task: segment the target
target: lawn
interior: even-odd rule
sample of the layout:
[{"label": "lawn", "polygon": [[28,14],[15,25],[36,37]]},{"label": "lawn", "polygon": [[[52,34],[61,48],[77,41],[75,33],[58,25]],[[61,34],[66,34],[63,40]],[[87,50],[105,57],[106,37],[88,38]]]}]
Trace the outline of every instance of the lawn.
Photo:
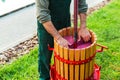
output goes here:
[{"label": "lawn", "polygon": [[[101,73],[101,80],[120,80],[120,17],[120,0],[113,0],[112,2],[103,8],[99,9],[101,10],[96,11],[92,14],[88,16],[87,23],[88,28],[92,30],[96,33],[97,37],[97,43],[99,43],[108,46],[109,49],[106,51],[102,53],[98,53],[96,56],[96,63],[101,66],[102,66]],[[37,48],[35,48],[29,53],[15,61],[12,64],[8,65],[8,64],[0,68],[0,80],[37,80],[38,78],[38,74],[37,69],[38,67],[37,63],[37,59],[38,53]]]},{"label": "lawn", "polygon": [[120,6],[120,0],[113,0],[112,3],[109,4],[105,7],[95,12],[91,15],[88,18],[88,23],[89,29],[93,30],[96,33],[98,41],[97,43],[100,43],[105,45],[108,46],[109,49],[101,54],[98,53],[96,57],[96,62],[100,65],[102,66],[101,73],[101,80],[120,80],[120,17],[119,19],[120,15],[120,10],[119,12]]},{"label": "lawn", "polygon": [[37,66],[38,68],[37,63],[37,52],[38,54],[37,49],[36,47],[34,50],[30,51],[30,53],[25,55],[12,63],[12,64],[9,65],[9,64],[6,65],[0,69],[0,80],[37,80],[38,79],[38,75],[37,68],[38,70]]}]

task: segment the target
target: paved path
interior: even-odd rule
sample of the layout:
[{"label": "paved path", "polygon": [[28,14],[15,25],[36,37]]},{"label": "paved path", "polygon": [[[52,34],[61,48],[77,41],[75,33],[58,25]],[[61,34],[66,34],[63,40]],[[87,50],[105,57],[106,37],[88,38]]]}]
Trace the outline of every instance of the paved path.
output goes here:
[{"label": "paved path", "polygon": [[[1,32],[0,37],[0,52],[1,52],[9,48],[14,46],[19,43],[31,37],[35,34],[36,34],[36,30],[37,28],[36,24],[35,9],[35,5],[33,5],[18,11],[8,15],[0,18],[0,34]],[[87,0],[87,2],[89,5],[89,7],[91,7],[100,2],[104,0]],[[71,9],[72,11],[72,8]]]},{"label": "paved path", "polygon": [[0,51],[2,51],[6,49],[15,45],[15,44],[19,44],[18,43],[27,39],[30,37],[34,36],[32,35],[36,33],[36,23],[35,10],[35,6],[33,6],[35,5],[31,6],[27,8],[21,10],[11,14],[3,17],[1,18],[0,19],[0,34],[1,32],[0,37]]},{"label": "paved path", "polygon": [[0,16],[4,15],[11,12],[15,10],[17,10],[24,7],[34,3],[35,0],[16,0],[18,1],[14,0],[3,0],[5,1],[0,1]]}]

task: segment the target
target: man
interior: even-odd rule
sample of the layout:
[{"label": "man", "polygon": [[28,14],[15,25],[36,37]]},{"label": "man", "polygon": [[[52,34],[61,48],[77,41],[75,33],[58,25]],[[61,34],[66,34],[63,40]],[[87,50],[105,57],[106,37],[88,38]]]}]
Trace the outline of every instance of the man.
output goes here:
[{"label": "man", "polygon": [[[68,47],[69,42],[62,37],[58,32],[58,30],[62,29],[63,28],[71,26],[70,21],[70,6],[71,0],[36,0],[37,15],[38,33],[39,49],[38,71],[39,71],[40,77],[39,79],[42,80],[48,80],[50,79],[49,70],[49,66],[52,53],[53,52],[48,50],[48,46],[47,46],[49,43],[52,48],[53,46],[53,38],[61,45],[65,47]],[[79,0],[79,8],[80,24],[81,22],[80,27],[80,29],[78,33],[78,39],[79,41],[82,37],[85,42],[89,41],[91,36],[90,35],[90,34],[86,28],[86,17],[87,5],[85,0]]]}]

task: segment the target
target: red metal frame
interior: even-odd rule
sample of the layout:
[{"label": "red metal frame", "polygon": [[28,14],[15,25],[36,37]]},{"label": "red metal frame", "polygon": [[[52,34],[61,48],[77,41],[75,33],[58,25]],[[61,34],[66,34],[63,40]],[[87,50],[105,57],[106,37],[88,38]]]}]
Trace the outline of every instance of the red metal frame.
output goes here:
[{"label": "red metal frame", "polygon": [[[96,64],[94,64],[94,72],[92,76],[90,77],[88,77],[90,78],[85,80],[100,80],[100,71],[101,67]],[[58,75],[55,69],[56,65],[55,67],[55,62],[54,65],[52,65],[50,70],[51,78],[50,80],[59,80],[57,79],[63,80],[67,80],[63,78],[59,75],[59,73]],[[107,47],[99,44],[95,44],[100,47],[102,48],[95,51],[97,52],[95,53],[99,52],[103,52],[103,49],[109,49]],[[50,48],[49,44],[48,46],[48,50],[53,50],[55,53],[54,48]],[[69,62],[69,61],[68,60],[68,62]],[[71,63],[70,62],[70,64],[71,64]]]},{"label": "red metal frame", "polygon": [[[96,64],[94,64],[94,74],[88,79],[85,80],[100,80],[100,71],[101,67],[100,67]],[[58,80],[57,76],[58,77],[59,76],[59,79],[63,80],[67,80],[63,78],[60,78],[62,77],[58,75],[56,71],[55,70],[55,65],[52,65],[51,68],[50,72],[51,76],[51,79],[49,80]]]}]

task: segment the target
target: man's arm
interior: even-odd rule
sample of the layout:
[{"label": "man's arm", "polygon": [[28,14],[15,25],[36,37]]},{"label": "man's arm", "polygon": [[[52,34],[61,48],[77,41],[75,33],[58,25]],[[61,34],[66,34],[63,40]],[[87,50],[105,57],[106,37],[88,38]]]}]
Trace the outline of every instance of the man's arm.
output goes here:
[{"label": "man's arm", "polygon": [[79,0],[79,4],[77,5],[79,5],[78,12],[79,10],[80,22],[82,26],[80,27],[86,27],[86,16],[87,18],[86,14],[88,7],[87,3],[86,5],[86,0]]},{"label": "man's arm", "polygon": [[44,27],[47,31],[48,32],[50,33],[59,44],[65,47],[69,47],[67,46],[71,44],[61,36],[55,28],[51,21],[46,21],[48,22],[43,23]]},{"label": "man's arm", "polygon": [[35,4],[36,2],[36,15],[39,22],[42,23],[46,22],[51,20],[50,12],[48,8],[49,4],[49,0],[36,0]]},{"label": "man's arm", "polygon": [[87,31],[86,22],[86,14],[85,13],[81,13],[79,14],[80,18],[80,24],[81,22],[80,27],[80,29],[78,33],[78,40],[81,40],[82,37],[85,42],[86,42],[90,40],[91,36],[88,30]]},{"label": "man's arm", "polygon": [[42,23],[47,32],[52,35],[52,37],[56,39],[59,44],[65,47],[68,47],[68,43],[69,45],[68,41],[63,38],[62,37],[58,32],[55,27],[51,21],[51,19],[50,12],[48,8],[49,4],[49,0],[36,0],[37,14],[37,19],[38,19],[40,23]]},{"label": "man's arm", "polygon": [[86,0],[79,0],[79,6],[78,10],[79,10],[80,24],[80,29],[78,33],[78,39],[79,41],[82,37],[85,42],[89,41],[91,36],[89,32],[86,27],[86,19],[87,15],[86,14],[88,7],[87,3],[86,5]]}]

